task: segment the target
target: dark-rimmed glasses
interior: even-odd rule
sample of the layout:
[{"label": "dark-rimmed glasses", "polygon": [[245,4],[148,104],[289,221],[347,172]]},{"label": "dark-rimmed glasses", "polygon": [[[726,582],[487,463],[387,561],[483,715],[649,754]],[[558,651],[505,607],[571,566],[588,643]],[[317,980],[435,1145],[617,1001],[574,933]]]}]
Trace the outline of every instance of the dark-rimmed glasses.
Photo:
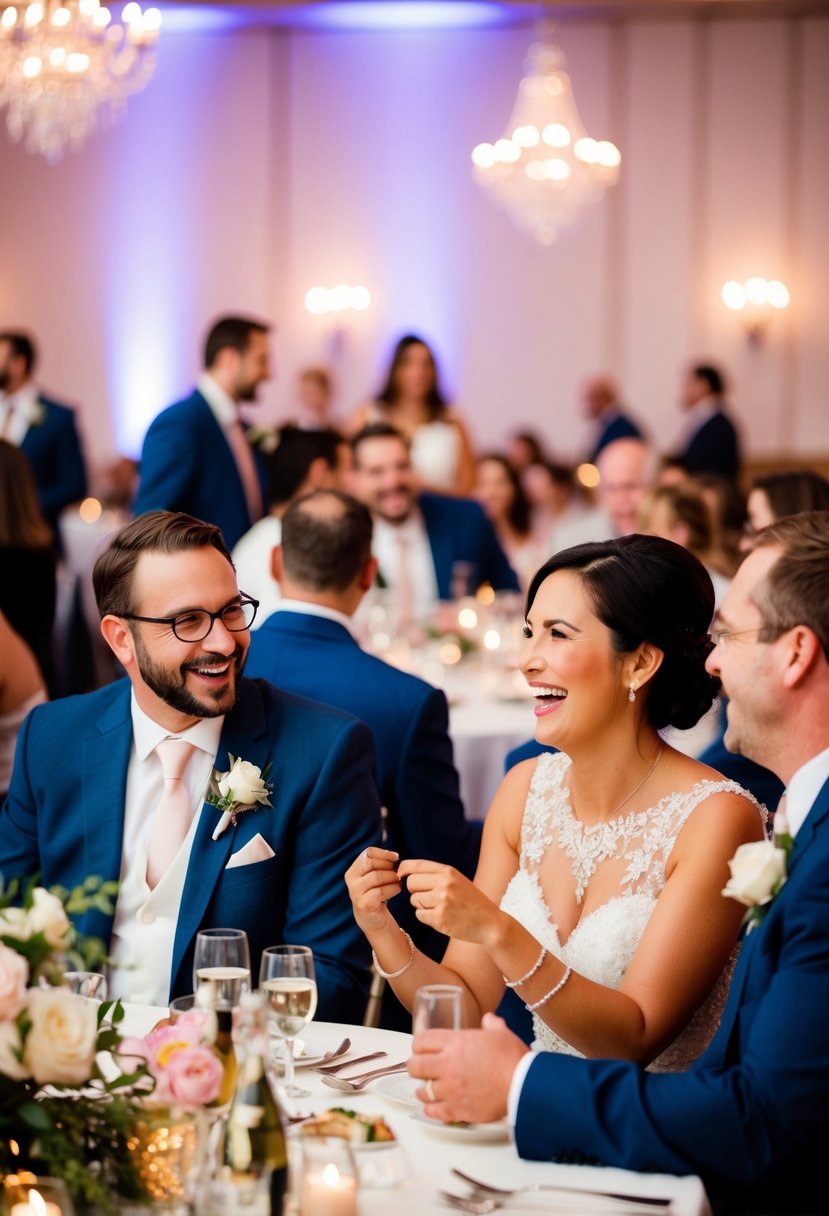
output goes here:
[{"label": "dark-rimmed glasses", "polygon": [[193,643],[203,640],[209,635],[216,620],[220,619],[227,632],[240,632],[249,629],[255,618],[260,601],[244,595],[239,601],[234,601],[215,613],[200,609],[195,609],[172,616],[157,618],[123,613],[118,615],[125,620],[166,625],[170,628],[177,639],[184,642]]}]

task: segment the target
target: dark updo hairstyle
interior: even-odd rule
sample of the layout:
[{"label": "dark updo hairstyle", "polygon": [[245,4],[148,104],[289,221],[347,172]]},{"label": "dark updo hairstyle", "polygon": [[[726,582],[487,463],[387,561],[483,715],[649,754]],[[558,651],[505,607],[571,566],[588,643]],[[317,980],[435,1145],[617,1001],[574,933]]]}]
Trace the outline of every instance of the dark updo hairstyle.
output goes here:
[{"label": "dark updo hairstyle", "polygon": [[527,615],[541,585],[551,574],[563,569],[578,572],[593,603],[597,618],[611,631],[614,650],[620,654],[629,653],[647,641],[664,653],[663,662],[642,692],[646,695],[645,714],[656,730],[669,726],[687,730],[709,709],[720,688],[719,681],[705,672],[704,661],[714,646],[708,633],[715,608],[712,581],[700,561],[680,545],[662,538],[632,534],[617,539],[579,545],[559,552],[537,571],[528,590],[526,608]]}]

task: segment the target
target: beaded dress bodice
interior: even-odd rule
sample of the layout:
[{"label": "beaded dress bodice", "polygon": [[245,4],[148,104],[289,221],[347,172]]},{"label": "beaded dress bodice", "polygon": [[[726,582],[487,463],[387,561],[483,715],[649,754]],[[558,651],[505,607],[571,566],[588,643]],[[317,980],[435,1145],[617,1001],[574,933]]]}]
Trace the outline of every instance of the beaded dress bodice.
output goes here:
[{"label": "beaded dress bodice", "polygon": [[[521,834],[519,867],[504,893],[500,906],[524,926],[553,955],[582,975],[609,988],[618,988],[633,957],[665,882],[666,866],[680,830],[697,806],[714,793],[736,792],[752,800],[765,821],[765,811],[755,799],[734,781],[701,780],[689,792],[669,794],[649,809],[587,827],[573,813],[565,778],[571,762],[565,754],[543,754],[538,758],[525,805]],[[544,898],[542,879],[545,856],[552,847],[567,854],[575,881],[577,901],[581,902],[592,874],[606,862],[615,864],[620,874],[618,893],[580,918],[563,945]],[[677,1071],[687,1068],[705,1049],[719,1025],[737,952],[736,947],[726,968],[683,1032],[649,1067],[655,1071]],[[534,1013],[535,1049],[580,1055]]]}]

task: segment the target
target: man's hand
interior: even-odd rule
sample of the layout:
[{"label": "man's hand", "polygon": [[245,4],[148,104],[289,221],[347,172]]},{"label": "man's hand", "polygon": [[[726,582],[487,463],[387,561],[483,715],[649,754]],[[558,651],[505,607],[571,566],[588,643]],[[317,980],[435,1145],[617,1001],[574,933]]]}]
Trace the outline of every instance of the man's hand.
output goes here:
[{"label": "man's hand", "polygon": [[416,1094],[425,1104],[425,1115],[445,1122],[460,1121],[483,1123],[499,1120],[506,1115],[509,1090],[515,1069],[520,1059],[530,1049],[508,1029],[503,1021],[491,1013],[483,1017],[482,1029],[460,1031],[430,1030],[415,1037],[408,1069],[410,1076],[427,1082]]}]

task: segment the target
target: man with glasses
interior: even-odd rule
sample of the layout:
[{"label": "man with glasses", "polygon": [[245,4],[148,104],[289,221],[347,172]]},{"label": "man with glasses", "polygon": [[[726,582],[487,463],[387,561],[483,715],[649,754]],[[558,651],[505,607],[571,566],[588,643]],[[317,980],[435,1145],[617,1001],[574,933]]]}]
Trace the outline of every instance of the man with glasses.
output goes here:
[{"label": "man with glasses", "polygon": [[826,1211],[825,1147],[829,1136],[829,667],[829,513],[811,512],[785,518],[759,534],[754,549],[737,572],[714,625],[719,638],[706,663],[729,696],[726,745],[768,765],[786,784],[785,825],[778,823],[777,842],[750,845],[748,872],[735,867],[729,887],[748,907],[752,931],[745,936],[719,1030],[707,1051],[684,1074],[644,1074],[635,1063],[532,1053],[490,1014],[479,1031],[430,1031],[416,1038],[409,1072],[427,1082],[419,1092],[428,1116],[443,1120],[491,1121],[510,1114],[519,1155],[535,1160],[586,1159],[632,1170],[701,1175],[715,1213],[816,1213]]},{"label": "man with glasses", "polygon": [[[29,716],[21,731],[8,797],[0,815],[0,872],[6,881],[39,875],[42,884],[72,887],[91,875],[121,881],[113,917],[95,909],[79,919],[79,929],[104,939],[116,964],[111,991],[129,1001],[160,1005],[192,990],[193,943],[199,929],[228,926],[247,931],[255,980],[262,948],[290,941],[313,948],[322,1020],[359,1021],[370,985],[368,949],[353,919],[342,873],[358,851],[381,840],[380,808],[373,777],[374,745],[368,728],[342,712],[281,693],[266,682],[242,678],[257,602],[241,594],[220,529],[180,513],[151,512],[122,528],[96,562],[93,577],[103,636],[129,677],[96,692],[51,703]],[[232,768],[235,759],[249,764],[233,820],[205,800],[212,781]]]}]

